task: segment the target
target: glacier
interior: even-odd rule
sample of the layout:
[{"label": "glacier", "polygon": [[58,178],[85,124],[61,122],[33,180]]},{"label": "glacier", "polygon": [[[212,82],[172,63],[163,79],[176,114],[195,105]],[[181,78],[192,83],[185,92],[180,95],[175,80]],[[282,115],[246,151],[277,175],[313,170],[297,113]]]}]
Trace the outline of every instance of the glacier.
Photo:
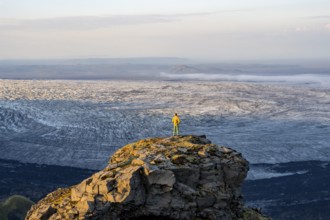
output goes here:
[{"label": "glacier", "polygon": [[[330,98],[330,90],[328,86],[307,85],[300,82],[287,84],[260,82],[180,80],[139,80],[133,81],[125,80],[91,81],[67,80],[0,80],[0,159],[6,159],[32,163],[69,166],[93,169],[102,169],[106,164],[109,156],[119,147],[142,138],[171,135],[172,131],[171,118],[174,112],[178,112],[182,122],[180,128],[181,134],[204,134],[216,144],[231,147],[240,152],[253,164],[262,163],[270,164],[312,160],[329,161],[330,155],[330,114],[329,110]],[[278,175],[266,170],[263,175]]]}]

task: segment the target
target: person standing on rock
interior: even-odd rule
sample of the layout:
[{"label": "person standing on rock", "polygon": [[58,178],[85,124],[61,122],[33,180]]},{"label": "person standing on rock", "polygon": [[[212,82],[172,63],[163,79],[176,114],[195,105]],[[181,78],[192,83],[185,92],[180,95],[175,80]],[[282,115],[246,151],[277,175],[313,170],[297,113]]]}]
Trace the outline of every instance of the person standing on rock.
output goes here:
[{"label": "person standing on rock", "polygon": [[178,135],[179,135],[179,130],[180,118],[179,118],[177,113],[175,113],[172,119],[173,127],[173,136]]}]

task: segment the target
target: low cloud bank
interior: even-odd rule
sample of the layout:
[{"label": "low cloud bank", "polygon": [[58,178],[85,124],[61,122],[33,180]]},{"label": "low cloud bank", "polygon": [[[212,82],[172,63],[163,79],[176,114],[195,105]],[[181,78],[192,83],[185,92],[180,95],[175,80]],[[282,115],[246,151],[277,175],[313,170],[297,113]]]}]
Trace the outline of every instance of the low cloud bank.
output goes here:
[{"label": "low cloud bank", "polygon": [[261,82],[278,83],[301,84],[316,84],[324,86],[330,86],[330,75],[316,74],[306,74],[284,75],[256,75],[242,74],[238,75],[232,74],[207,74],[203,73],[185,74],[180,74],[160,73],[161,77],[171,79],[175,79],[180,80],[178,79],[198,80],[213,81],[211,80],[228,81],[251,82]]}]

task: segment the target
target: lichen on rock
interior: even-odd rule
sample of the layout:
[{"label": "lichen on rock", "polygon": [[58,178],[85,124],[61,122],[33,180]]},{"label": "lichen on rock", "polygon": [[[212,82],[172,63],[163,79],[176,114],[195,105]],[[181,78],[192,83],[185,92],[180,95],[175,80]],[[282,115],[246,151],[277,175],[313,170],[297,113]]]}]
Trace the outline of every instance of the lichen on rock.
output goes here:
[{"label": "lichen on rock", "polygon": [[105,169],[93,175],[79,184],[66,189],[60,189],[48,195],[32,208],[27,215],[27,220],[44,219],[117,219],[211,219],[256,219],[248,217],[247,212],[243,205],[240,187],[248,171],[248,163],[241,154],[229,148],[221,147],[211,143],[205,136],[176,136],[164,138],[150,138],[126,145],[115,152]]}]

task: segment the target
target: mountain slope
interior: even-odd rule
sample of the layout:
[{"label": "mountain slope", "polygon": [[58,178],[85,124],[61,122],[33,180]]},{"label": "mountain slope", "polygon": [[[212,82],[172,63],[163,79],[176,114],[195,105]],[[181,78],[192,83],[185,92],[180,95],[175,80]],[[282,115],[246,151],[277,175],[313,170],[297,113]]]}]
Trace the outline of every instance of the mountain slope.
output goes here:
[{"label": "mountain slope", "polygon": [[23,220],[26,215],[26,214],[31,207],[34,203],[30,200],[22,196],[16,195],[15,195],[8,198],[2,202],[0,202],[0,219],[3,220],[9,220],[13,219],[18,220]]}]

